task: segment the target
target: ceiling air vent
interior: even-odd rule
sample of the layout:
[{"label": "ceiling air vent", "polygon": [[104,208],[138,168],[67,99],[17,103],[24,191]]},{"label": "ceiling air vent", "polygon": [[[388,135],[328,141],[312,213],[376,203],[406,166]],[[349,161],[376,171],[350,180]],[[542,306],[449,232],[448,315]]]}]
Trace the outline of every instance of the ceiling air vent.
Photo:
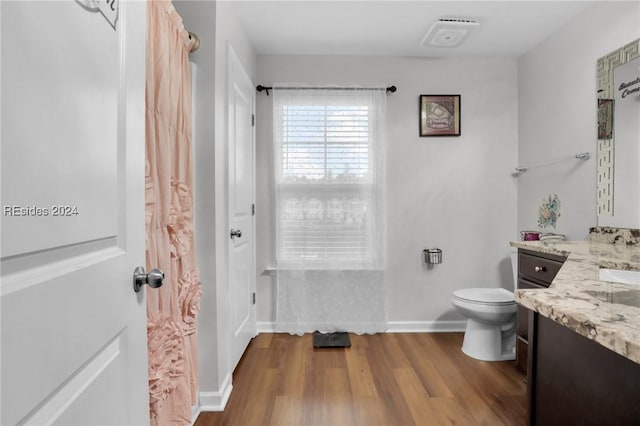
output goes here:
[{"label": "ceiling air vent", "polygon": [[461,44],[468,35],[474,30],[480,26],[478,21],[466,19],[443,18],[437,20],[430,28],[420,44],[421,47],[455,47]]}]

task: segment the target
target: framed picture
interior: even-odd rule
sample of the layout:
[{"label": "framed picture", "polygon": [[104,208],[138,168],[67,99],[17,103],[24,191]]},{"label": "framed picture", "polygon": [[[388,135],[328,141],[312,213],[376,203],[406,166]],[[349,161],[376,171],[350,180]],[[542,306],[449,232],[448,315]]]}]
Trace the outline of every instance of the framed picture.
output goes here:
[{"label": "framed picture", "polygon": [[612,139],[613,129],[613,106],[614,100],[610,99],[598,99],[598,107],[597,111],[598,123],[598,139]]},{"label": "framed picture", "polygon": [[461,132],[460,95],[420,95],[419,110],[419,120],[420,124],[419,137],[460,136]]}]

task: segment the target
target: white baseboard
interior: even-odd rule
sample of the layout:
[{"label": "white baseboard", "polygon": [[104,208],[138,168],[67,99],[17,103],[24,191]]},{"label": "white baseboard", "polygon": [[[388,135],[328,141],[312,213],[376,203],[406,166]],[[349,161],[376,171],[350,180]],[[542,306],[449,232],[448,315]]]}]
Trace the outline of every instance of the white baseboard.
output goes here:
[{"label": "white baseboard", "polygon": [[228,401],[233,387],[232,384],[232,377],[229,373],[225,378],[219,390],[214,392],[199,392],[199,398],[200,412],[212,411],[215,412],[223,411]]},{"label": "white baseboard", "polygon": [[[464,332],[466,327],[466,320],[448,321],[440,320],[442,321],[389,321],[386,332],[389,333],[418,333],[441,332]],[[256,324],[258,333],[276,333],[275,322],[263,321],[258,321]]]},{"label": "white baseboard", "polygon": [[441,320],[439,321],[389,321],[388,324],[387,333],[423,333],[446,332],[464,332],[466,327],[466,320],[448,321]]},{"label": "white baseboard", "polygon": [[199,403],[196,404],[198,405],[193,406],[192,409],[192,416],[190,426],[193,426],[197,420],[198,417],[201,411]]},{"label": "white baseboard", "polygon": [[257,321],[256,323],[257,333],[275,333],[277,332],[275,328],[275,322],[267,321]]}]

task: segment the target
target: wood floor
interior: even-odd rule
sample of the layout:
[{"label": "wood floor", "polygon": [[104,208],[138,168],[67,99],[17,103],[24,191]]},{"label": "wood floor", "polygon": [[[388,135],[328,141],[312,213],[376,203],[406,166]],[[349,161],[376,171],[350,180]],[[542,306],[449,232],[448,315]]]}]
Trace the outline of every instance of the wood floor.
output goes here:
[{"label": "wood floor", "polygon": [[233,376],[233,391],[224,412],[202,412],[194,426],[216,426],[220,425],[247,426],[285,425],[298,426],[363,426],[386,425],[394,426],[425,425],[525,425],[526,405],[523,378],[511,362],[481,362],[468,357],[460,351],[463,334],[459,333],[415,334],[381,334],[361,336],[351,335],[352,347],[347,349],[312,349],[312,335],[294,336],[283,334],[260,334],[250,344]]}]

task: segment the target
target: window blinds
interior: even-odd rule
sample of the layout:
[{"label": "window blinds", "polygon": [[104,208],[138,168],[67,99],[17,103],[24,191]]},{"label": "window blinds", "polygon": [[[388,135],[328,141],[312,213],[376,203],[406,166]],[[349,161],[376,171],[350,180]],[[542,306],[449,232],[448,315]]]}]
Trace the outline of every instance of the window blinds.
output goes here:
[{"label": "window blinds", "polygon": [[367,179],[369,167],[369,110],[367,105],[350,106],[346,105],[285,105],[283,112],[283,128],[282,159],[284,180],[292,182],[327,182],[348,181],[361,182]]}]

